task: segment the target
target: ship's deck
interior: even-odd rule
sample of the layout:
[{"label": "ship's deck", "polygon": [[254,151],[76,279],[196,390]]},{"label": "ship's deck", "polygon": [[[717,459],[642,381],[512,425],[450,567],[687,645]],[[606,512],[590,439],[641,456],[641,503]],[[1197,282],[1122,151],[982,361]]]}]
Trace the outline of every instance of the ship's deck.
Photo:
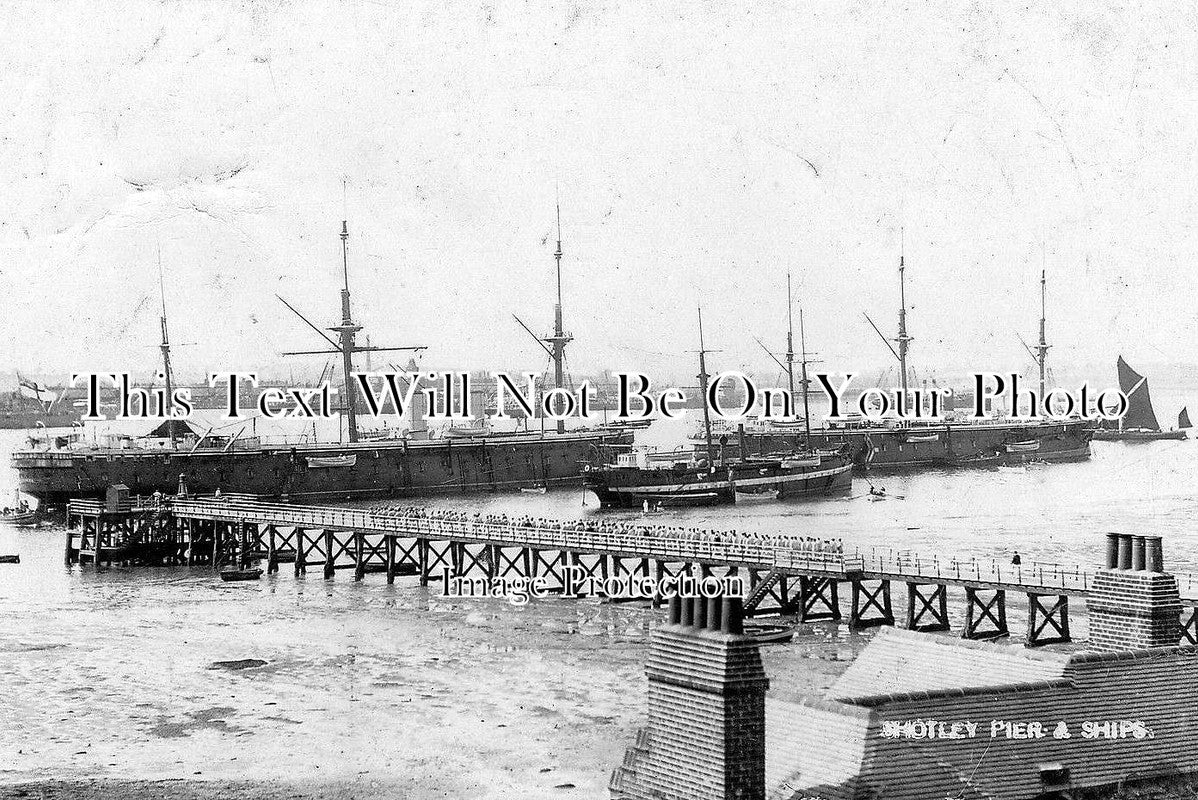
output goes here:
[{"label": "ship's deck", "polygon": [[59,449],[18,450],[12,453],[13,463],[32,460],[56,460],[67,462],[80,458],[155,458],[165,456],[173,457],[240,456],[291,454],[357,453],[384,450],[399,450],[451,448],[455,449],[485,446],[600,440],[613,444],[624,444],[631,441],[631,431],[610,432],[604,431],[576,431],[559,434],[555,432],[490,435],[419,440],[380,440],[351,443],[267,443],[253,448],[201,448],[193,450],[178,447],[140,448],[86,447]]}]

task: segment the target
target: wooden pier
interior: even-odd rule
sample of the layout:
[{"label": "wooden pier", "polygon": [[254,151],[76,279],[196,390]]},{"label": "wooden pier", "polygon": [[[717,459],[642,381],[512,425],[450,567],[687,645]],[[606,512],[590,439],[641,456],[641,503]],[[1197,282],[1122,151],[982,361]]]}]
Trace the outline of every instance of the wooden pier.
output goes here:
[{"label": "wooden pier", "polygon": [[[964,638],[982,639],[1008,636],[1007,595],[1013,593],[1026,595],[1028,614],[1025,642],[1030,645],[1070,641],[1069,600],[1090,594],[1093,569],[1044,563],[1009,565],[986,559],[949,559],[876,549],[867,553],[796,547],[714,531],[702,537],[668,538],[656,533],[654,526],[621,525],[619,533],[597,529],[602,526],[584,520],[545,524],[472,518],[459,514],[412,516],[398,511],[279,504],[233,495],[213,498],[165,498],[156,503],[136,502],[117,508],[95,501],[74,501],[69,505],[66,562],[97,567],[108,564],[244,566],[253,561],[265,561],[268,574],[289,563],[297,576],[317,567],[326,579],[351,569],[356,580],[378,572],[391,584],[397,576],[416,576],[422,585],[449,579],[540,579],[550,592],[607,585],[609,578],[741,578],[747,615],[792,614],[802,621],[847,619],[852,628],[897,624],[891,588],[903,587],[902,621],[906,628],[925,631],[950,630],[949,590],[961,590],[965,605]],[[1177,575],[1183,601],[1182,642],[1198,645],[1198,577]],[[842,612],[841,586],[848,583],[849,597]]]}]

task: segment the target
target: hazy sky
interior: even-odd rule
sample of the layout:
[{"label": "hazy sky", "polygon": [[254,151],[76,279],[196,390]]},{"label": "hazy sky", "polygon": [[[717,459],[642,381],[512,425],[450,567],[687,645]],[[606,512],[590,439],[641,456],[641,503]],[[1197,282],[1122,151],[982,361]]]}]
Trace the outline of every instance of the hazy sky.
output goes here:
[{"label": "hazy sky", "polygon": [[[1110,4],[1079,10],[1002,4],[845,2],[646,4],[629,3],[151,2],[4,3],[0,47],[0,340],[3,366],[46,371],[142,368],[157,357],[157,249],[161,247],[174,337],[181,371],[274,364],[283,349],[317,349],[320,340],[273,298],[278,292],[322,325],[339,316],[340,219],[349,219],[351,280],[357,314],[377,344],[428,344],[425,366],[438,368],[543,367],[544,356],[510,318],[513,311],[539,330],[552,323],[555,186],[562,200],[566,326],[576,335],[570,364],[691,375],[696,304],[703,303],[714,367],[768,367],[752,335],[784,344],[786,271],[793,271],[811,345],[830,367],[860,369],[888,358],[861,312],[891,331],[895,323],[900,227],[904,227],[914,364],[925,371],[1021,367],[1027,359],[1015,335],[1035,337],[1040,264],[1049,270],[1050,338],[1059,361],[1195,361],[1198,153],[1198,10]],[[318,373],[321,359],[299,359],[296,372]]]}]

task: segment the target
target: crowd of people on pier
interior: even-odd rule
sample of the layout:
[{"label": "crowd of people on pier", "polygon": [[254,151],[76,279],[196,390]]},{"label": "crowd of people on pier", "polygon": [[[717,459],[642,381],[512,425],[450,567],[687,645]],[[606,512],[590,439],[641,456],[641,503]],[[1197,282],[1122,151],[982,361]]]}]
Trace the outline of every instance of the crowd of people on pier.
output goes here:
[{"label": "crowd of people on pier", "polygon": [[729,530],[716,530],[697,527],[657,524],[648,524],[612,519],[589,519],[565,520],[531,516],[411,506],[384,505],[373,509],[375,513],[402,518],[461,523],[489,524],[510,528],[524,528],[563,533],[575,532],[635,536],[672,541],[686,541],[700,543],[751,545],[766,547],[783,547],[809,554],[843,555],[844,547],[842,539],[819,539],[814,537]]}]

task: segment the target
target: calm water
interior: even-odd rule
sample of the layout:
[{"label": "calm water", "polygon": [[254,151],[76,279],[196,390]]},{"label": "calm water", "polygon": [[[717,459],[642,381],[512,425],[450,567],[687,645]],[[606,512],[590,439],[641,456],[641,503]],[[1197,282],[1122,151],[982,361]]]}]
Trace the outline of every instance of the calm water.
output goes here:
[{"label": "calm water", "polygon": [[[327,582],[312,573],[298,580],[286,572],[255,584],[224,585],[205,569],[71,571],[62,566],[62,531],[56,527],[25,531],[0,528],[0,553],[20,552],[20,566],[0,566],[0,692],[7,721],[0,729],[0,782],[83,776],[402,780],[410,797],[531,797],[600,796],[645,710],[642,662],[647,631],[659,614],[638,606],[560,600],[514,607],[500,601],[449,601],[402,578],[389,588],[379,575],[356,585],[345,572]],[[842,538],[848,547],[886,546],[947,555],[1034,559],[1089,564],[1100,559],[1104,530],[1163,533],[1169,567],[1198,571],[1198,441],[1140,444],[1096,443],[1091,462],[1027,468],[929,473],[874,479],[899,499],[869,503],[866,482],[857,479],[852,497],[800,504],[752,503],[729,508],[674,510],[656,518],[717,527]],[[792,694],[827,685],[861,644],[841,626],[821,625],[789,645],[768,648],[767,665],[778,694]],[[538,494],[444,498],[439,504],[561,517],[598,513],[578,490]],[[22,440],[20,432],[0,431],[0,495],[9,503],[15,483],[6,454]],[[238,672],[209,668],[213,661],[260,657],[267,666]]]}]

